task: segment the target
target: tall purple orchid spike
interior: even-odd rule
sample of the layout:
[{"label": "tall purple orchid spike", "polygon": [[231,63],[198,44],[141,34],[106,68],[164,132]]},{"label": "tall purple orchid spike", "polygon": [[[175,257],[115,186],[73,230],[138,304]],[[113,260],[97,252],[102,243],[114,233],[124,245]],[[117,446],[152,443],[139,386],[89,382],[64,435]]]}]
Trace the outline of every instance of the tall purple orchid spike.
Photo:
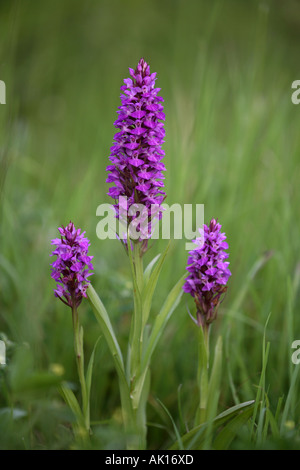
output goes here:
[{"label": "tall purple orchid spike", "polygon": [[191,294],[194,298],[197,309],[197,325],[209,325],[216,317],[222,294],[226,293],[227,287],[227,283],[231,273],[228,268],[229,262],[225,261],[228,257],[228,253],[225,251],[228,247],[225,234],[221,232],[221,225],[214,219],[212,219],[209,226],[203,225],[203,229],[199,229],[200,236],[194,240],[196,247],[189,254],[187,270],[189,274],[183,287],[184,291]]},{"label": "tall purple orchid spike", "polygon": [[56,245],[55,249],[50,256],[56,255],[57,259],[52,264],[52,270],[51,277],[58,283],[54,292],[55,296],[59,298],[68,306],[75,308],[79,306],[83,297],[87,297],[86,290],[90,282],[87,278],[94,273],[88,272],[94,268],[91,262],[93,256],[88,256],[88,248],[90,244],[89,240],[84,237],[85,232],[81,233],[81,229],[75,229],[74,224],[71,222],[65,227],[58,228],[62,238],[56,238],[51,241],[51,245]]},{"label": "tall purple orchid spike", "polygon": [[[118,112],[118,117],[114,124],[118,131],[114,137],[114,143],[111,149],[110,159],[112,164],[107,167],[109,174],[106,182],[114,184],[109,189],[108,195],[115,200],[114,206],[117,218],[122,219],[124,212],[127,226],[137,221],[137,232],[140,232],[139,240],[146,246],[153,230],[153,223],[162,217],[162,209],[161,205],[165,197],[163,181],[165,166],[162,162],[164,151],[162,147],[165,132],[162,121],[166,119],[163,110],[163,99],[157,95],[161,88],[155,88],[156,73],[150,73],[150,67],[142,57],[135,70],[128,68],[132,78],[124,79],[124,84],[121,88],[121,105]],[[145,209],[142,216],[138,213],[130,213],[130,207],[134,208],[137,204],[141,204]]]}]

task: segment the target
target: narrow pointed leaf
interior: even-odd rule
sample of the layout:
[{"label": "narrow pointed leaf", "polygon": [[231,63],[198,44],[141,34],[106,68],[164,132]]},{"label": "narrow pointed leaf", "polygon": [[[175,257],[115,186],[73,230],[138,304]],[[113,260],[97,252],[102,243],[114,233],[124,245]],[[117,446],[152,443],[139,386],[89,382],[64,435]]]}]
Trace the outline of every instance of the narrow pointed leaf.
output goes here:
[{"label": "narrow pointed leaf", "polygon": [[154,293],[158,280],[163,265],[169,248],[169,243],[164,252],[160,257],[159,261],[156,265],[151,274],[147,283],[144,287],[143,296],[143,311],[142,309],[143,326],[145,325],[148,319],[151,307],[151,305]]},{"label": "narrow pointed leaf", "polygon": [[114,362],[119,380],[120,394],[125,425],[126,427],[128,422],[132,420],[132,411],[129,388],[125,373],[123,358],[122,354],[109,318],[106,310],[100,299],[91,284],[90,284],[87,292],[88,298],[92,306],[96,318],[99,323],[104,336],[106,340]]},{"label": "narrow pointed leaf", "polygon": [[99,337],[95,344],[90,358],[87,370],[86,377],[86,384],[87,398],[89,404],[90,398],[90,394],[92,379],[92,375],[94,360],[95,352],[98,342],[100,338]]},{"label": "narrow pointed leaf", "polygon": [[157,398],[157,402],[159,403],[166,413],[170,419],[172,423],[176,437],[178,442],[179,448],[179,450],[184,450],[184,448],[183,444],[181,440],[180,434],[175,422],[171,414],[165,405]]},{"label": "narrow pointed leaf", "polygon": [[153,268],[158,260],[161,256],[161,254],[159,254],[153,258],[149,263],[145,269],[144,272],[144,279],[145,285],[148,283],[149,279],[150,276]]},{"label": "narrow pointed leaf", "polygon": [[149,338],[143,358],[142,363],[142,370],[148,367],[151,357],[159,340],[167,322],[177,306],[178,305],[183,292],[182,287],[186,274],[182,276],[170,292],[162,308],[156,318],[153,327],[152,331]]},{"label": "narrow pointed leaf", "polygon": [[220,432],[216,438],[213,443],[213,448],[217,450],[227,450],[231,443],[238,433],[241,427],[249,420],[253,413],[253,408],[249,408],[241,412],[228,422]]},{"label": "narrow pointed leaf", "polygon": [[85,427],[85,423],[83,415],[79,404],[74,394],[71,389],[64,385],[61,385],[60,390],[61,394],[73,413],[76,418],[78,425],[84,428]]},{"label": "narrow pointed leaf", "polygon": [[110,351],[114,359],[118,363],[118,367],[124,372],[124,364],[122,354],[107,312],[103,304],[92,285],[91,283],[87,290],[87,295],[97,320],[99,323],[104,336],[107,342]]},{"label": "narrow pointed leaf", "polygon": [[[208,388],[208,394],[209,400],[208,407],[210,408],[210,404],[211,400],[210,399],[213,395],[218,393],[220,388],[222,368],[222,337],[219,335],[215,348],[214,360],[210,376]],[[208,409],[208,416],[212,416],[213,410]],[[214,409],[213,405],[212,406]]]},{"label": "narrow pointed leaf", "polygon": [[[205,437],[205,431],[207,428],[207,423],[203,423],[182,436],[181,439],[183,445],[185,449],[196,449],[200,448],[204,441]],[[226,410],[218,415],[213,421],[213,430],[224,424],[235,416],[239,413],[249,408],[250,408],[253,413],[254,402],[256,401],[252,400],[234,406]],[[177,440],[169,450],[174,450],[179,449],[179,444]]]}]

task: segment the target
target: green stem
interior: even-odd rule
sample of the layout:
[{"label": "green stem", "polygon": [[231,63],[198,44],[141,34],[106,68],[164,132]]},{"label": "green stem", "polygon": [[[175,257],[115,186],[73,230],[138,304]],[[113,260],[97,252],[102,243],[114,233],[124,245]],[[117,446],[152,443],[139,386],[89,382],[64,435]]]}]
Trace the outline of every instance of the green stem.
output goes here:
[{"label": "green stem", "polygon": [[144,279],[143,262],[140,243],[134,241],[133,246],[133,253],[129,252],[129,256],[131,267],[133,281],[134,301],[134,312],[132,320],[128,360],[131,368],[127,370],[130,382],[130,394],[132,409],[134,417],[134,432],[136,439],[135,445],[137,449],[146,449],[146,407],[149,389],[150,373],[147,374],[148,380],[141,380],[143,373],[141,369],[144,329],[142,316],[143,312]]},{"label": "green stem", "polygon": [[84,371],[84,365],[83,342],[83,331],[80,326],[78,312],[75,306],[72,309],[72,313],[74,336],[74,346],[76,359],[77,369],[81,388],[83,413],[85,424],[86,430],[89,434],[90,426],[90,416],[89,403],[85,378]]},{"label": "green stem", "polygon": [[107,311],[100,298],[91,284],[90,283],[87,293],[88,298],[90,302],[97,320],[100,326],[107,343],[113,359],[119,380],[120,394],[123,418],[126,436],[128,436],[128,450],[134,448],[134,443],[131,437],[135,428],[134,421],[134,415],[132,407],[132,403],[129,386],[129,379],[126,377],[122,353],[119,345]]},{"label": "green stem", "polygon": [[142,345],[143,336],[142,325],[142,313],[143,307],[142,303],[143,301],[142,297],[143,285],[143,261],[140,250],[140,244],[134,241],[133,259],[130,252],[130,258],[132,270],[134,297],[134,312],[132,322],[132,329],[130,345],[130,379],[132,383],[136,378],[141,363]]},{"label": "green stem", "polygon": [[207,417],[208,390],[209,382],[208,374],[209,364],[209,325],[205,324],[203,326],[199,326],[198,358],[198,363],[197,380],[199,391],[199,404],[198,409],[196,414],[195,425],[201,424],[205,422]]},{"label": "green stem", "polygon": [[145,381],[143,383],[140,395],[140,399],[138,405],[138,407],[134,410],[135,414],[136,431],[138,436],[137,445],[139,450],[145,450],[147,446],[147,440],[146,442],[147,434],[147,421],[146,408],[148,399],[150,384],[150,372],[147,368]]},{"label": "green stem", "polygon": [[134,246],[134,261],[136,278],[137,286],[140,293],[141,294],[142,294],[144,281],[143,264],[143,257],[141,251],[140,243],[135,243]]}]

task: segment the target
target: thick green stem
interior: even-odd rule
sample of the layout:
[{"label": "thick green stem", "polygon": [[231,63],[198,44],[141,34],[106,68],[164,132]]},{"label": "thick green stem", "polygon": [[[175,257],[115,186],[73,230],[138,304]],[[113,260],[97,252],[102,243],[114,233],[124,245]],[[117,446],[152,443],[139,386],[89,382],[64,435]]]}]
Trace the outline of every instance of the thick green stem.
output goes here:
[{"label": "thick green stem", "polygon": [[198,355],[198,362],[197,381],[199,389],[199,406],[196,415],[195,425],[199,425],[206,421],[207,415],[208,391],[209,379],[208,375],[209,363],[209,325],[205,324],[203,326],[199,326],[199,332]]},{"label": "thick green stem", "polygon": [[77,369],[81,388],[82,400],[82,409],[87,433],[90,429],[90,416],[89,403],[85,378],[84,369],[83,339],[83,331],[80,326],[78,312],[75,306],[72,309],[72,313],[74,336],[74,347],[76,359]]},{"label": "thick green stem", "polygon": [[138,438],[137,443],[139,450],[145,450],[147,446],[147,440],[146,442],[147,434],[147,419],[146,409],[148,397],[150,386],[150,372],[148,368],[146,372],[146,377],[142,384],[136,384],[136,387],[141,387],[141,391],[137,391],[140,397],[137,408],[134,409],[135,415],[135,420],[136,430]]},{"label": "thick green stem", "polygon": [[146,406],[149,389],[149,380],[141,380],[141,365],[144,333],[143,328],[143,296],[144,282],[143,261],[140,242],[133,242],[133,255],[130,251],[129,255],[131,266],[133,282],[134,298],[134,312],[132,320],[132,325],[130,337],[129,353],[128,357],[129,363],[129,368],[127,372],[130,382],[130,394],[132,409],[134,417],[134,423],[135,445],[137,449],[146,449]]},{"label": "thick green stem", "polygon": [[135,241],[134,246],[132,264],[133,287],[134,291],[134,312],[132,322],[132,329],[130,349],[130,379],[132,383],[135,379],[141,364],[142,345],[143,335],[142,326],[143,328],[142,319],[143,301],[142,297],[143,285],[143,261],[140,250],[140,244]]},{"label": "thick green stem", "polygon": [[133,449],[135,445],[135,441],[131,437],[134,432],[134,415],[132,407],[132,402],[130,394],[129,381],[128,377],[126,377],[122,353],[119,345],[112,325],[108,314],[100,298],[91,284],[90,284],[87,292],[88,298],[90,302],[97,320],[100,326],[107,343],[112,356],[119,379],[119,383],[121,402],[125,431],[128,438],[128,449]]}]

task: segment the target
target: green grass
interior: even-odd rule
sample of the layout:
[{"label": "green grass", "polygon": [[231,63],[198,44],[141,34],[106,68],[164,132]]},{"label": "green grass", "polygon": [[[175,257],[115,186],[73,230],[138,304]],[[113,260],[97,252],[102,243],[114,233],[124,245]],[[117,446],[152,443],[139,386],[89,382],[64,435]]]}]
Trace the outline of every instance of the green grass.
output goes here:
[{"label": "green grass", "polygon": [[[101,241],[96,238],[96,207],[108,200],[105,170],[114,133],[113,124],[119,104],[119,87],[142,55],[157,74],[157,83],[165,100],[166,124],[166,187],[168,204],[205,204],[205,222],[217,216],[228,237],[232,275],[227,295],[212,330],[212,348],[219,334],[223,335],[224,355],[219,413],[239,403],[259,397],[262,405],[256,408],[255,421],[249,420],[230,444],[230,448],[300,448],[299,433],[300,420],[298,370],[291,360],[291,341],[300,338],[299,293],[300,107],[291,103],[291,83],[300,78],[299,53],[300,8],[297,2],[271,2],[154,0],[148,2],[108,0],[82,2],[57,0],[34,5],[13,1],[0,7],[0,79],[6,82],[6,105],[0,105],[0,201],[0,329],[11,343],[7,347],[7,365],[0,370],[0,449],[70,448],[74,445],[70,424],[72,418],[56,389],[60,377],[77,385],[70,311],[54,298],[49,266],[50,240],[56,236],[57,227],[71,220],[87,232],[95,262],[94,284],[111,316],[121,347],[126,345],[132,306],[129,264],[119,243],[111,240]],[[164,332],[154,356],[151,392],[148,406],[149,448],[167,448],[175,437],[174,426],[192,425],[196,406],[197,332],[186,312],[186,300],[192,310],[192,302],[184,297]],[[124,445],[120,431],[120,406],[116,375],[103,337],[97,347],[92,388],[91,414],[94,422],[95,448],[118,448]],[[185,268],[187,257],[183,240],[173,240],[156,291],[153,316]],[[80,309],[88,358],[100,332],[88,304],[84,302]],[[147,261],[164,249],[166,241],[158,240],[147,255]],[[63,366],[63,376],[53,375],[53,363]]]}]

